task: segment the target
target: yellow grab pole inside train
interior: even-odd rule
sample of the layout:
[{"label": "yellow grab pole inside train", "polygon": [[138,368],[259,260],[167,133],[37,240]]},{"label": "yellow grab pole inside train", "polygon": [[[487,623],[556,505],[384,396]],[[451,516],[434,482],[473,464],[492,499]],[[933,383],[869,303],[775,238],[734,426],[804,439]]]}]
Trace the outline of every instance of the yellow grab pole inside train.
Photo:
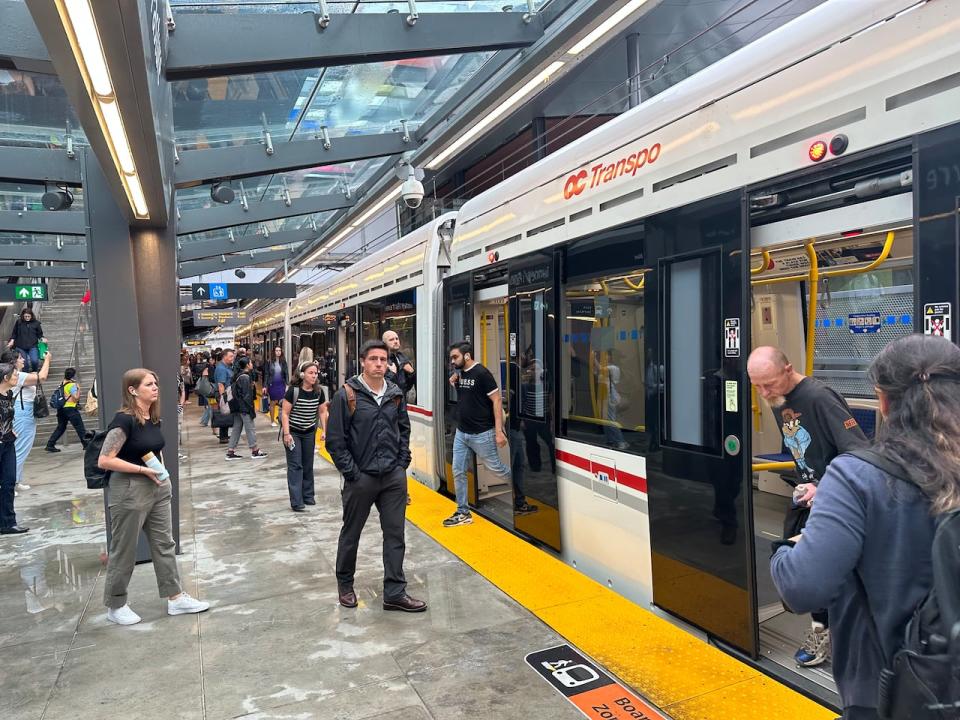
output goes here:
[{"label": "yellow grab pole inside train", "polygon": [[[878,257],[865,266],[841,268],[821,271],[819,278],[829,278],[866,273],[876,269],[887,260],[891,251],[896,232],[891,230],[887,233],[882,250]],[[761,285],[803,281],[808,279],[808,274],[797,274],[772,278],[764,278],[752,280],[750,284]],[[753,273],[753,267],[750,272]]]},{"label": "yellow grab pole inside train", "polygon": [[762,256],[762,263],[757,267],[751,267],[750,270],[751,275],[755,275],[760,274],[769,269],[771,258],[769,251],[765,249],[761,250]]},{"label": "yellow grab pole inside train", "polygon": [[754,463],[752,466],[752,472],[767,471],[775,472],[784,471],[795,470],[797,466],[792,462],[764,462],[760,463]]},{"label": "yellow grab pole inside train", "polygon": [[806,341],[805,372],[806,376],[812,376],[813,372],[815,343],[815,330],[816,326],[818,293],[819,275],[818,260],[813,242],[808,242],[805,247],[810,266],[808,273],[808,285],[809,303],[808,307]]}]

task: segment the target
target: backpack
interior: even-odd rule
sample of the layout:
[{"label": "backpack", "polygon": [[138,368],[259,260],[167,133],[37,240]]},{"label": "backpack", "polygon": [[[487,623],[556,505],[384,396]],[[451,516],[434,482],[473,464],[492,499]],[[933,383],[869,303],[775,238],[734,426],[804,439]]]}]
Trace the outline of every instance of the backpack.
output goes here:
[{"label": "backpack", "polygon": [[[917,608],[907,625],[903,644],[897,649],[879,675],[878,715],[885,720],[950,720],[960,717],[960,590],[957,579],[960,562],[960,510],[942,515],[937,527],[932,545],[933,587]],[[900,467],[873,451],[864,449],[848,452],[904,482],[912,484]],[[866,590],[859,573],[855,573],[858,591],[867,601]],[[869,627],[876,643],[880,645],[879,634],[870,614]]]},{"label": "backpack", "polygon": [[49,406],[56,410],[63,409],[67,400],[65,390],[64,390],[66,382],[63,382],[52,394],[50,397]]},{"label": "backpack", "polygon": [[[350,418],[355,414],[357,401],[356,396],[356,391],[348,384],[344,384],[343,388],[347,401],[348,411]],[[399,410],[404,397],[400,395],[393,398],[392,399]]]},{"label": "backpack", "polygon": [[88,489],[104,489],[108,486],[111,471],[100,468],[98,464],[101,451],[104,441],[109,431],[104,431],[96,434],[89,441],[84,451],[84,475]]}]

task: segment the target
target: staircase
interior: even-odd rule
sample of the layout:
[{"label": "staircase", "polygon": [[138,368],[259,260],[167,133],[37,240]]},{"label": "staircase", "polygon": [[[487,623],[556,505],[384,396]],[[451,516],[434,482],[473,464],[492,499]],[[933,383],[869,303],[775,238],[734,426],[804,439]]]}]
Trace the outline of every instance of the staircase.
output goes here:
[{"label": "staircase", "polygon": [[[43,390],[48,399],[63,379],[63,373],[67,367],[75,367],[81,391],[79,406],[86,429],[96,431],[99,427],[99,418],[83,415],[83,407],[95,376],[94,340],[90,304],[82,305],[81,300],[87,288],[87,280],[59,279],[54,287],[51,282],[51,301],[34,304],[34,309],[41,323],[52,357],[52,362],[47,381],[43,383]],[[34,447],[43,447],[56,427],[56,412],[51,408],[50,416],[38,421],[37,433]],[[78,442],[75,431],[68,425],[67,429],[57,446],[72,445]]]}]

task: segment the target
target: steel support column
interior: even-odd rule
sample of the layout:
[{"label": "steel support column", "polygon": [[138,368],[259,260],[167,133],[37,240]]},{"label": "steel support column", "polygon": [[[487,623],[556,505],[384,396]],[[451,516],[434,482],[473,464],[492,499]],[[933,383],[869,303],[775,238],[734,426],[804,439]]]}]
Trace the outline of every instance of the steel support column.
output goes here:
[{"label": "steel support column", "polygon": [[627,55],[627,76],[629,87],[629,94],[628,96],[629,108],[637,107],[642,102],[641,89],[641,80],[639,76],[642,66],[642,54],[640,42],[640,35],[636,33],[628,34],[626,39]]},{"label": "steel support column", "polygon": [[[179,513],[178,428],[176,382],[180,341],[178,323],[180,317],[175,267],[175,248],[174,227],[164,230],[131,228],[125,213],[117,204],[109,182],[92,151],[85,152],[85,199],[90,228],[88,243],[90,257],[97,374],[101,428],[106,426],[122,403],[122,375],[130,368],[149,367],[159,374],[165,448],[164,463],[170,472],[173,491],[172,509],[174,538],[179,552]],[[142,534],[137,553],[138,562],[150,559],[145,539]],[[108,542],[110,524],[107,520]]]}]

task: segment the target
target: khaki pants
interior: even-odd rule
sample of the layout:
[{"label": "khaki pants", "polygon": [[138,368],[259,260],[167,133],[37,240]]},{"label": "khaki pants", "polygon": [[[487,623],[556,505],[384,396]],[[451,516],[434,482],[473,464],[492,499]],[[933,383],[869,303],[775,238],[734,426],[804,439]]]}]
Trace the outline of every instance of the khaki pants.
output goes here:
[{"label": "khaki pants", "polygon": [[171,506],[172,488],[169,479],[158,486],[145,476],[115,472],[111,474],[108,490],[108,504],[111,516],[112,534],[105,585],[104,602],[107,607],[115,609],[127,604],[127,589],[135,564],[139,533],[143,528],[148,540],[160,597],[169,597],[182,592],[175,554],[175,543],[173,539]]}]

